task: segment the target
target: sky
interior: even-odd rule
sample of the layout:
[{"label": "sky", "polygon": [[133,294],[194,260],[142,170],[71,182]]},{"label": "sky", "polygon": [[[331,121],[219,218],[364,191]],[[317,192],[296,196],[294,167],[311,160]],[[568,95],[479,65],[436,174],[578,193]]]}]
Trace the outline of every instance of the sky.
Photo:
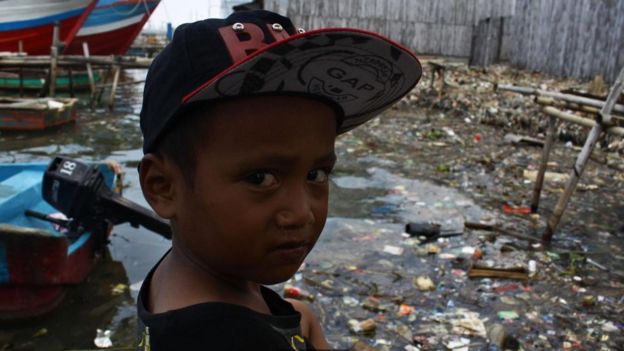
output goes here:
[{"label": "sky", "polygon": [[[227,14],[223,14],[222,4],[222,0],[162,0],[146,24],[145,29],[149,31],[156,31],[165,30],[167,22],[171,22],[174,27],[180,24],[212,17],[222,17]],[[242,3],[251,1],[238,1]]]}]

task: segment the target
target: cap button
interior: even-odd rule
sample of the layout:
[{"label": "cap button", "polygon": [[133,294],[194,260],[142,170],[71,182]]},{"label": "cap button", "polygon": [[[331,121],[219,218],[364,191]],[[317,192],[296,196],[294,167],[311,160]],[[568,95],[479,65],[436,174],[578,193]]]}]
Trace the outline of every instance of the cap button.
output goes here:
[{"label": "cap button", "polygon": [[236,32],[238,32],[243,31],[245,27],[244,26],[242,23],[238,22],[232,25],[232,29]]},{"label": "cap button", "polygon": [[272,28],[276,31],[281,32],[283,29],[282,25],[278,23],[274,23],[273,25],[272,23]]},{"label": "cap button", "polygon": [[306,31],[306,30],[300,27],[300,28],[297,29],[298,33],[305,33]]}]

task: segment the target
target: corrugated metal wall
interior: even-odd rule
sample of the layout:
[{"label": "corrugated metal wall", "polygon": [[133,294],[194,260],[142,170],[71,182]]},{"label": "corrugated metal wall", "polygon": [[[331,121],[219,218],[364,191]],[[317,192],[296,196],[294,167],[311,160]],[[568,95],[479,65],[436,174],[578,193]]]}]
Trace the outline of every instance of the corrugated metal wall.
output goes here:
[{"label": "corrugated metal wall", "polygon": [[308,29],[331,26],[346,26],[366,29],[381,33],[411,48],[419,54],[466,57],[470,57],[474,36],[481,21],[488,18],[496,19],[503,17],[501,33],[502,37],[490,40],[500,40],[498,60],[508,60],[517,67],[560,75],[589,78],[601,73],[608,81],[613,81],[624,64],[624,0],[264,0],[265,8],[287,15],[299,26]]},{"label": "corrugated metal wall", "polygon": [[470,56],[473,29],[479,20],[490,17],[512,16],[516,0],[349,0],[264,0],[265,9],[284,14],[291,18],[296,25],[308,29],[333,26],[345,26],[365,29],[381,33],[411,48],[419,54],[466,57]]}]

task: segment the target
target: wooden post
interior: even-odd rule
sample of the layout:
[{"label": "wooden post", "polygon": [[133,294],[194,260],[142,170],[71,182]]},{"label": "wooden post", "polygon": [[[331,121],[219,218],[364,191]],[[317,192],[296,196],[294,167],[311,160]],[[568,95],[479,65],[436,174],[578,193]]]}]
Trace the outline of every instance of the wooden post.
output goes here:
[{"label": "wooden post", "polygon": [[550,242],[563,213],[572,194],[574,192],[588,160],[598,139],[606,124],[610,122],[612,110],[624,87],[624,67],[620,72],[610,91],[608,98],[602,107],[600,113],[596,118],[596,122],[587,138],[583,148],[578,156],[563,194],[560,197],[553,213],[549,219],[545,230],[542,237],[542,241]]},{"label": "wooden post", "polygon": [[111,68],[109,65],[106,71],[106,72],[103,76],[100,86],[96,89],[96,93],[92,95],[91,103],[90,103],[92,110],[97,105],[101,103],[102,93],[103,95],[104,88],[108,80],[111,75]]},{"label": "wooden post", "polygon": [[115,95],[119,80],[121,69],[120,64],[119,66],[118,64],[114,66],[114,76],[109,99],[108,106],[110,110],[113,110],[114,108]]},{"label": "wooden post", "polygon": [[549,116],[547,132],[545,143],[543,148],[543,152],[540,166],[538,172],[532,198],[531,209],[531,213],[537,213],[538,211],[541,192],[550,152],[553,144],[556,124],[556,118],[553,116]]},{"label": "wooden post", "polygon": [[18,52],[20,55],[20,57],[23,53],[23,42],[21,39],[18,43]]},{"label": "wooden post", "polygon": [[68,70],[69,88],[70,93],[70,97],[74,98],[73,97],[75,96],[74,91],[74,85],[73,72],[71,67],[69,67]]},{"label": "wooden post", "polygon": [[96,91],[95,81],[91,64],[88,60],[90,56],[88,43],[87,42],[83,42],[82,46],[83,48],[83,52],[84,56],[87,60],[86,66],[89,80],[91,94],[92,98]]},{"label": "wooden post", "polygon": [[58,21],[54,23],[53,38],[51,50],[50,80],[49,91],[49,95],[54,98],[55,94],[57,73],[58,54],[59,46],[60,25]]},{"label": "wooden post", "polygon": [[20,97],[23,97],[24,95],[24,84],[23,80],[24,78],[23,67],[21,67],[20,66],[18,76],[19,74],[19,93]]}]

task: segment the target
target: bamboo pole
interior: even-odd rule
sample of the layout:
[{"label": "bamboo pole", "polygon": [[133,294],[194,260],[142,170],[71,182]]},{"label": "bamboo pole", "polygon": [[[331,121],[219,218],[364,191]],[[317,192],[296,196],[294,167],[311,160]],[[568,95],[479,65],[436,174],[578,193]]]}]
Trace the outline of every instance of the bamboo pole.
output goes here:
[{"label": "bamboo pole", "polygon": [[[569,102],[601,108],[605,105],[604,101],[594,99],[556,92],[542,90],[529,87],[525,87],[501,84],[497,86],[497,90],[510,91],[525,94],[531,94],[540,96],[549,97],[556,99],[563,100]],[[620,112],[624,112],[624,105],[614,104],[613,111]]]},{"label": "bamboo pole", "polygon": [[538,211],[540,198],[545,174],[550,153],[553,144],[556,124],[556,118],[553,116],[549,116],[546,140],[543,149],[542,157],[535,184],[531,206],[531,213],[537,213]]},{"label": "bamboo pole", "polygon": [[[590,119],[581,117],[573,114],[562,111],[550,106],[545,106],[547,107],[542,108],[542,111],[547,114],[568,122],[591,128],[593,128],[596,124],[596,122]],[[605,132],[618,136],[624,136],[624,127],[610,126],[603,126]]]},{"label": "bamboo pole", "polygon": [[[582,105],[554,99],[550,97],[536,96],[535,98],[535,102],[543,106],[549,106],[577,111],[589,114],[596,117],[600,112],[600,108],[595,107],[586,105]],[[613,113],[613,118],[620,119],[624,119],[624,116]]]},{"label": "bamboo pole", "polygon": [[563,213],[571,196],[575,190],[579,180],[583,172],[587,162],[599,137],[604,128],[603,123],[609,123],[612,111],[618,98],[621,94],[624,87],[624,67],[620,72],[616,80],[611,89],[606,101],[602,107],[596,122],[592,128],[583,148],[578,156],[563,194],[561,195],[553,213],[549,219],[545,230],[542,237],[542,241],[550,242]]},{"label": "bamboo pole", "polygon": [[[91,95],[95,94],[96,90],[94,77],[92,68],[91,63],[87,61],[86,65],[88,76],[91,94]],[[90,56],[88,43],[84,41],[82,45],[84,57],[88,60]]]}]

